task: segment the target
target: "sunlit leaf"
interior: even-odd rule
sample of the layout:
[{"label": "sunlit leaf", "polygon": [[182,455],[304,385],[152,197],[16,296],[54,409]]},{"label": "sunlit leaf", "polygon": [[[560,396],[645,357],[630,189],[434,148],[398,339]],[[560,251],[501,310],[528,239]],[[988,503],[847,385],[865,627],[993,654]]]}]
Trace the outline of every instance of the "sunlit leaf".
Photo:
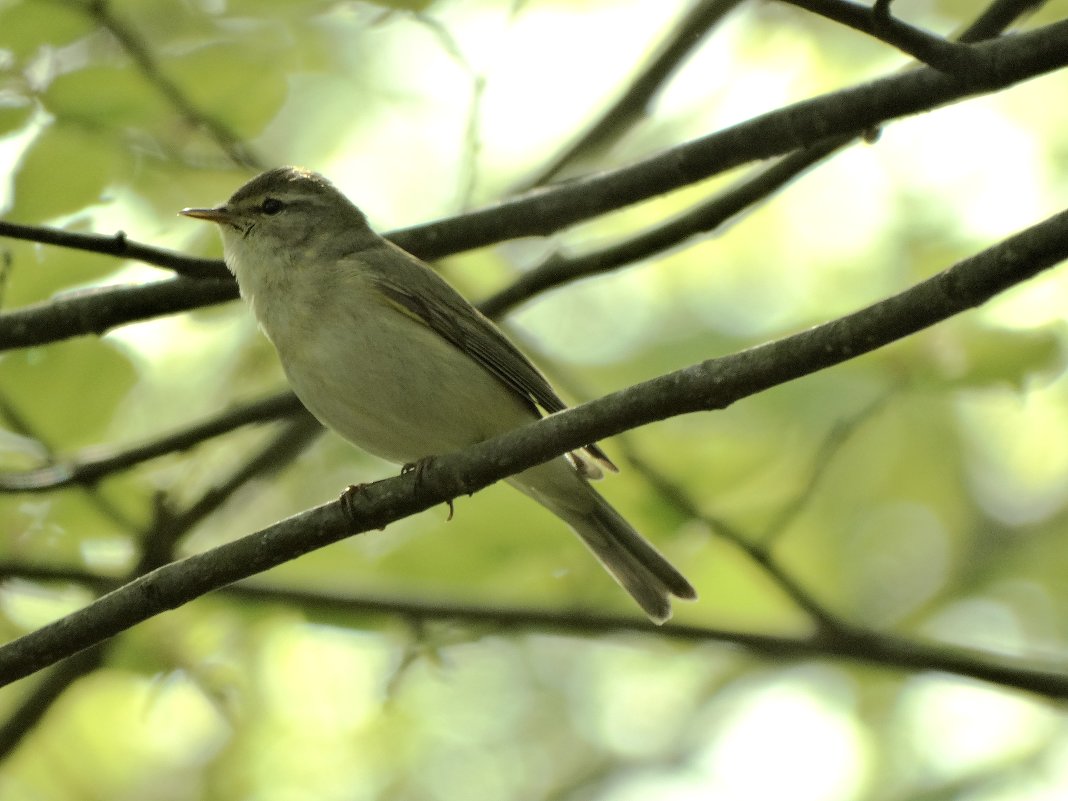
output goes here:
[{"label": "sunlit leaf", "polygon": [[924,365],[926,373],[940,383],[945,382],[953,386],[977,387],[1006,385],[1023,390],[1036,378],[1050,379],[1063,372],[1066,361],[1064,326],[1054,325],[1033,329],[1006,329],[971,323],[958,323],[918,341],[911,352],[922,352],[926,358],[915,366]]},{"label": "sunlit leaf", "polygon": [[10,50],[18,59],[30,54],[43,46],[59,47],[89,33],[93,27],[91,19],[79,9],[77,3],[55,2],[51,0],[24,0],[8,3],[0,9],[0,48]]},{"label": "sunlit leaf", "polygon": [[90,125],[120,129],[124,126],[158,121],[174,114],[173,110],[169,110],[158,90],[150,86],[132,67],[92,66],[57,77],[49,86],[42,97],[47,110],[58,117],[81,121]]},{"label": "sunlit leaf", "polygon": [[27,98],[9,95],[0,95],[0,137],[16,131],[24,126],[34,111],[34,107]]},{"label": "sunlit leaf", "polygon": [[114,272],[121,265],[113,257],[46,245],[19,242],[10,248],[11,258],[4,295],[5,307],[15,308],[31,303],[43,301],[64,290],[83,285]]},{"label": "sunlit leaf", "polygon": [[244,47],[241,52],[242,69],[236,69],[234,45],[228,43],[201,47],[168,63],[169,68],[189,96],[194,107],[206,117],[224,122],[242,137],[253,137],[274,117],[285,98],[287,89],[283,74],[276,67],[271,52]]},{"label": "sunlit leaf", "polygon": [[7,400],[30,425],[31,433],[47,443],[57,443],[66,450],[94,443],[109,425],[117,405],[136,381],[136,371],[126,356],[107,343],[83,337],[53,345],[5,354],[0,363],[0,390]]},{"label": "sunlit leaf", "polygon": [[11,213],[12,218],[20,221],[39,222],[79,210],[100,200],[104,189],[113,178],[122,155],[115,140],[72,125],[57,123],[50,126],[35,139],[19,165],[15,178],[15,203]]}]

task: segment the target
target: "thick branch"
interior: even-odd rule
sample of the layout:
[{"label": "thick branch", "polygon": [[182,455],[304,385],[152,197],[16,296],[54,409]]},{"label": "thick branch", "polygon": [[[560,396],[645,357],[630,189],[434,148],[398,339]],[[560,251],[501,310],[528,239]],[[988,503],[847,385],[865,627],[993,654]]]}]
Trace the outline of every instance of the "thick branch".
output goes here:
[{"label": "thick branch", "polygon": [[423,469],[365,486],[346,501],[319,506],[240,539],[162,567],[106,595],[86,607],[0,648],[0,682],[11,682],[117,634],[158,613],[352,535],[381,528],[398,519],[473,492],[516,472],[625,430],[685,413],[722,408],[766,389],[849,360],[962,312],[1068,258],[1068,212],[1063,212],[907,290],[847,316],[770,343],[673,372],[531,424],[455,453],[428,460]]},{"label": "thick branch", "polygon": [[238,286],[232,279],[195,279],[180,277],[143,285],[111,286],[59,297],[53,300],[20,308],[0,315],[0,350],[10,349],[48,343],[86,334],[101,334],[120,324],[189,310],[238,298]]},{"label": "thick branch", "polygon": [[[539,293],[581,278],[616,269],[657,254],[697,234],[710,232],[783,187],[805,171],[855,140],[852,135],[817,144],[788,155],[770,167],[744,178],[718,195],[674,219],[606,248],[572,257],[554,255],[481,303],[482,311],[493,318]],[[997,35],[1029,8],[1041,4],[1041,0],[995,0],[959,37],[961,43],[974,43]]]},{"label": "thick branch", "polygon": [[770,158],[841,136],[856,137],[890,120],[922,112],[977,94],[992,91],[1068,65],[1068,20],[1033,31],[976,45],[973,53],[982,64],[983,83],[966,85],[926,66],[780,108],[625,167],[534,192],[469,214],[392,232],[391,237],[400,246],[427,260],[513,238],[550,234],[574,224],[681,187],[753,161]]}]

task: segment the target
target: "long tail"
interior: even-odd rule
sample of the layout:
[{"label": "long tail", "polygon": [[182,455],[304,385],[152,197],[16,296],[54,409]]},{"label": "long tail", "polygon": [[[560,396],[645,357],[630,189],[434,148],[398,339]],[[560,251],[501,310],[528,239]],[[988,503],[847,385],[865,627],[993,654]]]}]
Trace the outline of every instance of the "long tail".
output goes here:
[{"label": "long tail", "polygon": [[612,576],[634,599],[654,622],[661,624],[671,617],[671,595],[686,600],[696,600],[697,593],[688,581],[654,546],[631,527],[623,517],[600,496],[596,495],[598,503],[593,510],[584,514],[558,509],[553,510],[569,524]]},{"label": "long tail", "polygon": [[671,617],[671,596],[694,601],[698,594],[684,576],[649,542],[630,526],[619,513],[562,459],[532,469],[512,478],[510,483],[540,503],[568,523],[618,583],[627,591],[654,622],[663,623]]}]

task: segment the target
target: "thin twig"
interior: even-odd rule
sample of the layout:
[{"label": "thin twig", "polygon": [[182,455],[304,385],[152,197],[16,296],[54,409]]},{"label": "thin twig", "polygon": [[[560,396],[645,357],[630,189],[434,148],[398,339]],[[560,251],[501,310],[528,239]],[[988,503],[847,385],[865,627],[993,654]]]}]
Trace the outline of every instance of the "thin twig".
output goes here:
[{"label": "thin twig", "polygon": [[0,220],[0,236],[136,260],[144,263],[169,269],[180,275],[192,278],[212,278],[227,279],[230,275],[222,260],[200,258],[139,243],[128,239],[123,231],[109,235],[78,233],[50,227],[18,224]]},{"label": "thin twig", "polygon": [[[10,564],[0,565],[0,576],[70,581],[104,590],[136,580],[172,561],[178,540],[250,481],[281,469],[314,440],[321,429],[307,414],[291,422],[263,448],[222,482],[209,490],[197,501],[180,513],[173,513],[163,501],[157,504],[156,519],[143,539],[141,557],[125,578],[114,580],[75,570],[25,566],[18,568]],[[0,727],[0,757],[10,752],[35,725],[64,691],[78,679],[99,667],[105,660],[114,642],[106,639],[88,650],[73,655],[54,666],[45,678],[19,704]]]},{"label": "thin twig", "polygon": [[758,548],[767,551],[775,541],[779,539],[810,503],[826,472],[835,457],[860,426],[881,410],[899,388],[895,387],[878,396],[849,419],[840,421],[832,427],[821,444],[810,468],[807,472],[807,480],[790,501],[786,503],[766,526],[761,535],[757,538]]},{"label": "thin twig", "polygon": [[482,148],[482,142],[480,126],[483,100],[486,87],[486,78],[475,69],[466,56],[460,44],[445,25],[428,13],[416,12],[412,18],[427,28],[443,50],[470,79],[470,94],[466,117],[465,133],[463,138],[464,150],[460,160],[458,197],[460,208],[469,208],[478,182],[478,158]]},{"label": "thin twig", "polygon": [[709,233],[758,202],[768,197],[815,164],[854,138],[834,139],[784,157],[771,167],[763,169],[676,217],[608,247],[573,256],[554,255],[521,275],[517,280],[480,303],[478,308],[491,317],[497,317],[541,292],[593,275],[611,271],[664,252],[700,234]]},{"label": "thin twig", "polygon": [[975,57],[974,50],[969,45],[941,38],[894,18],[890,13],[888,1],[879,0],[870,8],[845,0],[780,0],[780,1],[812,12],[838,23],[865,33],[898,49],[934,69],[965,83],[985,81],[976,71],[985,66],[985,62]]},{"label": "thin twig", "polygon": [[718,24],[739,4],[742,0],[699,0],[688,13],[679,20],[654,55],[631,82],[623,93],[580,136],[533,176],[512,192],[519,193],[552,181],[568,166],[587,157],[590,153],[606,149],[642,118],[650,104],[687,58]]},{"label": "thin twig", "polygon": [[74,682],[94,671],[103,664],[104,659],[112,644],[105,642],[74,655],[51,668],[32,689],[7,715],[0,725],[0,760],[11,754],[24,738],[40,721],[55,702]]},{"label": "thin twig", "polygon": [[183,531],[187,531],[222,505],[240,488],[251,481],[271,475],[286,467],[323,433],[323,428],[310,414],[304,413],[288,421],[280,432],[268,444],[221,482],[204,493],[198,500],[182,513],[175,516],[175,524]]},{"label": "thin twig", "polygon": [[222,122],[200,111],[178,86],[164,74],[148,47],[128,25],[116,17],[107,0],[91,0],[84,7],[91,17],[112,35],[129,56],[145,77],[172,105],[193,128],[205,131],[209,136],[237,166],[264,169],[264,162],[241,139]]},{"label": "thin twig", "polygon": [[704,513],[681,486],[653,466],[625,444],[622,449],[630,466],[634,469],[656,490],[659,495],[686,516],[705,525],[718,536],[735,545],[768,574],[793,602],[803,611],[810,616],[820,629],[844,630],[851,627],[822,604],[799,582],[775,560],[767,549],[754,542],[733,525],[719,518]]},{"label": "thin twig", "polygon": [[756,634],[696,625],[669,624],[660,626],[635,618],[581,611],[571,612],[543,611],[518,608],[375,598],[365,599],[333,598],[323,593],[260,587],[246,582],[226,589],[230,594],[272,602],[287,602],[337,614],[378,614],[424,621],[460,621],[472,625],[485,625],[501,631],[529,629],[593,636],[616,634],[642,634],[664,639],[695,643],[715,641],[739,646],[771,658],[790,659],[821,657],[835,657],[902,670],[944,672],[977,679],[1054,698],[1068,698],[1068,675],[1059,671],[1038,669],[1011,661],[1002,661],[975,650],[937,645],[895,636],[845,628],[824,630],[812,636],[796,638]]},{"label": "thin twig", "polygon": [[[0,393],[0,416],[6,421],[8,429],[36,443],[44,452],[46,461],[50,464],[56,460],[53,447],[10,400],[6,394]],[[136,531],[138,526],[128,515],[94,487],[85,487],[85,494],[91,505],[105,517],[126,531]]]},{"label": "thin twig", "polygon": [[[940,645],[879,633],[840,628],[805,637],[769,636],[696,625],[668,624],[660,627],[636,618],[585,611],[540,610],[498,605],[487,606],[441,601],[334,595],[320,591],[267,586],[257,583],[244,582],[221,589],[224,595],[249,601],[297,606],[312,614],[329,614],[333,619],[372,615],[427,622],[449,622],[491,627],[499,631],[538,631],[590,636],[625,634],[694,643],[718,642],[738,646],[774,659],[842,658],[892,669],[912,671],[935,671],[982,680],[1000,686],[1019,689],[1054,698],[1068,698],[1068,675],[1058,671],[1038,669],[974,650]],[[19,575],[19,564],[0,564],[0,575]],[[48,570],[29,568],[35,580],[49,580]],[[79,583],[108,583],[106,579],[87,576]],[[57,571],[56,579],[73,579],[69,571]]]},{"label": "thin twig", "polygon": [[35,492],[50,491],[73,485],[91,485],[112,474],[164,455],[187,450],[207,440],[230,432],[245,425],[262,423],[307,412],[293,393],[286,391],[219,414],[203,422],[185,427],[171,434],[161,436],[141,445],[103,454],[96,448],[92,449],[93,456],[78,457],[65,461],[55,461],[44,467],[17,473],[0,473],[0,492]]}]

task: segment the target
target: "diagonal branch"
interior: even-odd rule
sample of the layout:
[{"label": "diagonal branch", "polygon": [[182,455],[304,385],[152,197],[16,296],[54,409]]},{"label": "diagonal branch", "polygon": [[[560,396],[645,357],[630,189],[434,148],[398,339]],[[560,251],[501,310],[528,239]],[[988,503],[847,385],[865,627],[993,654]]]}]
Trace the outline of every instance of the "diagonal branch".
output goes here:
[{"label": "diagonal branch", "polygon": [[966,34],[960,36],[960,41],[973,42],[994,37],[999,35],[1020,19],[1044,6],[1049,0],[995,0],[968,29]]},{"label": "diagonal branch", "polygon": [[619,268],[658,254],[691,238],[714,230],[761,200],[768,197],[828,155],[851,141],[853,137],[834,139],[786,156],[772,166],[742,180],[727,189],[674,218],[605,248],[570,257],[555,254],[479,304],[480,310],[491,317],[497,317],[542,292],[587,277]]},{"label": "diagonal branch", "polygon": [[[492,317],[498,316],[541,292],[582,278],[628,265],[680,244],[687,238],[712,231],[780,189],[805,171],[855,140],[855,136],[843,136],[789,154],[773,165],[741,180],[716,196],[674,219],[606,248],[572,257],[554,255],[481,303],[480,310]],[[1042,4],[1046,0],[995,0],[980,16],[960,34],[960,43],[973,43],[996,36],[1028,10]]]},{"label": "diagonal branch", "polygon": [[309,415],[293,393],[287,391],[219,414],[201,423],[189,426],[169,435],[162,436],[144,444],[108,454],[92,456],[63,463],[57,463],[21,473],[0,473],[0,493],[49,491],[73,485],[90,485],[109,475],[163,455],[183,451],[211,438],[222,435],[246,425],[266,422],[297,414]]},{"label": "diagonal branch", "polygon": [[50,670],[15,707],[0,724],[0,760],[11,754],[24,738],[41,720],[59,697],[76,681],[101,667],[111,643],[100,643],[65,660]]},{"label": "diagonal branch", "polygon": [[965,85],[931,68],[922,67],[786,106],[673,148],[629,166],[564,183],[457,217],[391,232],[392,241],[426,260],[519,237],[550,234],[580,222],[704,179],[757,160],[770,158],[841,136],[857,137],[892,119],[908,116],[982,93],[994,91],[1068,65],[1068,21],[1061,21],[1036,30],[975,45],[975,56],[981,60],[984,83]]},{"label": "diagonal branch", "polygon": [[533,423],[465,449],[427,461],[422,469],[369,485],[337,502],[316,507],[242,538],[160,568],[104,596],[84,608],[0,647],[0,683],[11,682],[115,635],[156,614],[350,536],[383,527],[399,519],[482,488],[505,477],[566,452],[626,430],[681,414],[720,409],[766,389],[855,358],[975,306],[1068,258],[1068,212],[1062,212],[906,290],[846,316],[767,344],[684,368]]},{"label": "diagonal branch", "polygon": [[754,544],[739,530],[725,521],[703,513],[687,492],[677,483],[650,465],[645,459],[632,452],[626,453],[628,465],[632,467],[669,503],[692,520],[699,521],[717,535],[725,539],[737,547],[770,576],[784,593],[805,613],[812,619],[820,630],[836,631],[847,629],[848,625],[820,603],[815,597],[773,558],[767,549],[758,544]]},{"label": "diagonal branch", "polygon": [[[140,558],[124,581],[132,581],[173,560],[175,547],[179,539],[250,481],[271,473],[288,463],[316,437],[320,429],[309,414],[289,423],[260,450],[222,482],[209,490],[182,512],[174,513],[162,503],[157,506],[155,522],[144,539]],[[78,679],[99,667],[106,659],[113,643],[105,640],[95,646],[72,656],[57,664],[0,725],[0,758],[8,754],[37,723],[66,688]],[[11,575],[48,580],[66,580],[93,586],[102,591],[113,588],[117,581],[79,571],[23,566],[16,571],[10,564],[0,567],[0,578]]]},{"label": "diagonal branch", "polygon": [[975,57],[974,50],[968,44],[946,40],[903,22],[891,16],[888,1],[878,0],[870,8],[845,0],[780,0],[780,1],[812,12],[836,22],[867,34],[896,48],[933,68],[966,84],[975,81],[981,81],[976,70],[984,66],[983,62]]}]

